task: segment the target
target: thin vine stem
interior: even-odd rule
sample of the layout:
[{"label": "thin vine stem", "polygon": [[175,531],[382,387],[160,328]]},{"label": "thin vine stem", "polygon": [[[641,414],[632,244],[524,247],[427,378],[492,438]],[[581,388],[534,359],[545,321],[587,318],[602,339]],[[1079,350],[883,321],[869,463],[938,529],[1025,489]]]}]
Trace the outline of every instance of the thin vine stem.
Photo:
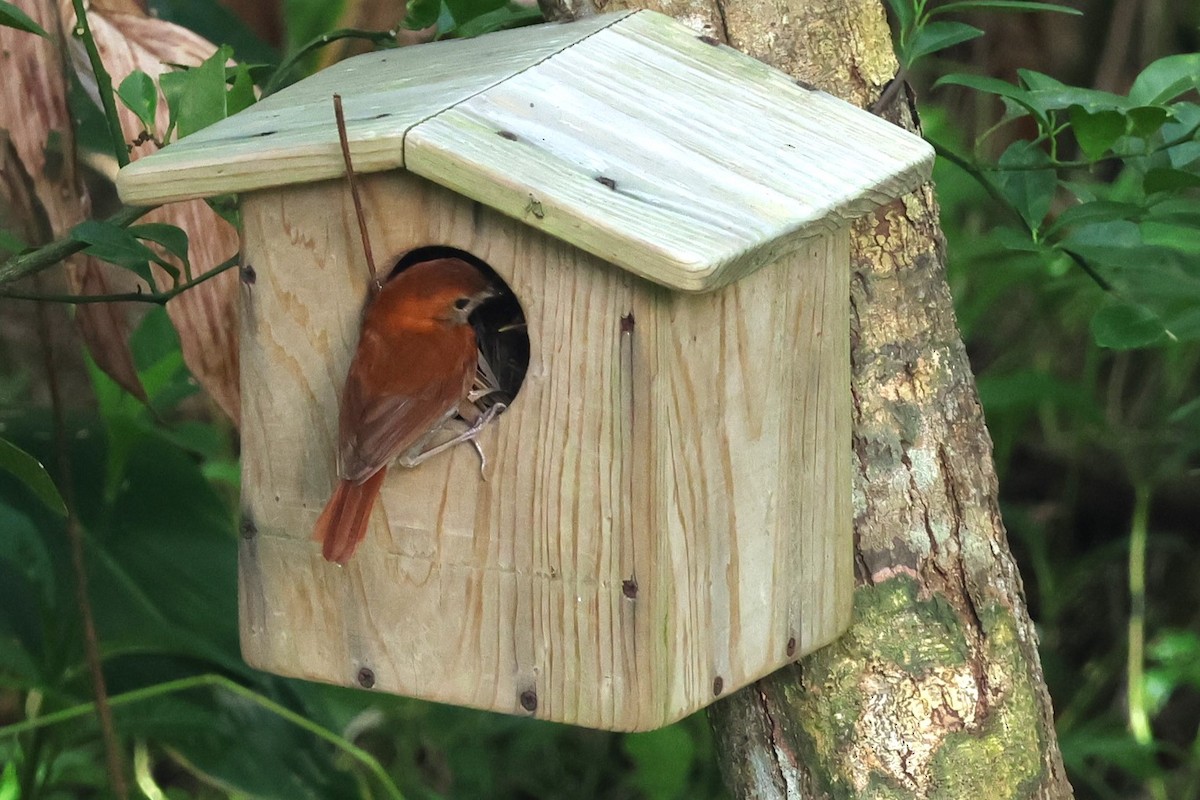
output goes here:
[{"label": "thin vine stem", "polygon": [[[222,675],[206,674],[164,682],[109,697],[109,705],[114,708],[144,701],[179,692],[208,687],[220,688],[254,704],[332,745],[365,767],[380,783],[392,800],[403,800],[403,795],[381,764],[371,754],[328,729],[311,721],[288,708]],[[0,728],[0,738],[13,737],[31,731],[85,717],[93,711],[92,704],[80,704],[72,707]]]},{"label": "thin vine stem", "polygon": [[[1037,241],[1034,230],[1009,200],[975,164],[942,146],[935,143],[933,146],[937,155],[956,165],[979,183],[989,196],[1007,210],[1010,214],[1033,240]],[[1068,257],[1104,291],[1114,295],[1118,294],[1112,284],[1106,279],[1085,259],[1078,254],[1064,248],[1058,248]]]},{"label": "thin vine stem", "polygon": [[262,97],[266,97],[285,87],[287,79],[300,62],[312,53],[336,41],[344,39],[358,39],[368,41],[376,45],[395,44],[397,29],[383,31],[348,28],[330,31],[311,40],[294,53],[282,61],[273,72],[262,88]]},{"label": "thin vine stem", "polygon": [[90,28],[83,0],[72,0],[77,20],[76,26],[87,52],[97,85],[98,92],[109,132],[114,153],[120,167],[127,165],[130,159],[128,145],[120,125],[111,78],[104,66]]},{"label": "thin vine stem", "polygon": [[[1135,486],[1135,500],[1130,523],[1130,547],[1128,567],[1130,607],[1127,635],[1128,641],[1127,672],[1127,717],[1129,727],[1135,741],[1144,748],[1151,749],[1155,746],[1154,737],[1150,724],[1145,689],[1146,558],[1148,535],[1148,521],[1152,492],[1149,484],[1142,482]],[[1148,788],[1154,800],[1167,800],[1166,788],[1159,775],[1148,778]]]},{"label": "thin vine stem", "polygon": [[81,622],[85,659],[93,690],[93,707],[99,721],[106,765],[113,794],[120,800],[127,800],[129,794],[123,758],[114,722],[104,674],[97,631],[91,602],[84,548],[84,532],[76,508],[73,472],[60,384],[47,307],[39,304],[36,311],[50,396],[61,490],[67,513],[66,526],[76,603]]},{"label": "thin vine stem", "polygon": [[212,269],[191,280],[180,283],[165,291],[139,291],[100,295],[58,294],[30,293],[11,291],[0,292],[0,299],[12,299],[80,305],[96,303],[121,302],[141,302],[160,305],[164,305],[173,298],[195,287],[240,264],[241,257],[239,252]]}]

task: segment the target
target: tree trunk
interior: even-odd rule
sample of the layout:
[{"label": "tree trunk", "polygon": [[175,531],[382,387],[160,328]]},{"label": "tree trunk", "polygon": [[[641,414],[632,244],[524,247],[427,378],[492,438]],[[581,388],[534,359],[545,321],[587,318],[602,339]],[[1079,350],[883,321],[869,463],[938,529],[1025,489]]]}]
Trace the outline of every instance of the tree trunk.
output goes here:
[{"label": "tree trunk", "polygon": [[[736,797],[1061,798],[1072,795],[1061,761],[1032,625],[999,513],[991,446],[944,277],[944,254],[933,187],[929,185],[858,223],[853,230],[852,371],[856,569],[855,624],[840,641],[714,705],[710,713],[727,782]],[[865,108],[878,101],[897,68],[882,5],[876,0],[664,0],[645,3],[811,84]],[[897,124],[916,129],[915,111],[904,91],[894,92],[882,113]]]}]

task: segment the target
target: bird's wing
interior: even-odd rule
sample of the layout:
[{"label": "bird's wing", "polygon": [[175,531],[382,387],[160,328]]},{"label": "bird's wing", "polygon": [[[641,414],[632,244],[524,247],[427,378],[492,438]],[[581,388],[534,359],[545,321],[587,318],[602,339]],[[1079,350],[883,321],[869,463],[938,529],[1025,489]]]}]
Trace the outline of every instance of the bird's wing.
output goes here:
[{"label": "bird's wing", "polygon": [[[387,374],[396,378],[383,381],[370,381],[370,373],[352,370],[345,386],[339,420],[339,477],[356,482],[363,481],[412,447],[454,414],[467,389],[467,375],[473,378],[473,367],[466,363],[439,363],[432,370],[423,353],[406,348],[407,352],[389,351]],[[426,381],[405,380],[405,375],[426,375]]]}]

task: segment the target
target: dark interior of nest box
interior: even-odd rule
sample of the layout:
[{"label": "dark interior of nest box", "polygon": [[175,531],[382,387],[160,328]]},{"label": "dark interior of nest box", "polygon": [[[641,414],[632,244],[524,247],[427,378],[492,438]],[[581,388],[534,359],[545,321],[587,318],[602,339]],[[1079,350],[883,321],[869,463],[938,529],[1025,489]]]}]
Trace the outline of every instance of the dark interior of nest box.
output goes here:
[{"label": "dark interior of nest box", "polygon": [[530,345],[524,312],[515,294],[499,274],[483,260],[468,252],[448,246],[432,245],[415,248],[397,259],[388,276],[388,281],[415,264],[442,258],[459,258],[482,272],[501,294],[482,305],[472,314],[470,320],[474,329],[482,361],[488,364],[495,378],[495,391],[478,399],[477,404],[482,411],[499,402],[511,407],[525,376],[530,358]]}]

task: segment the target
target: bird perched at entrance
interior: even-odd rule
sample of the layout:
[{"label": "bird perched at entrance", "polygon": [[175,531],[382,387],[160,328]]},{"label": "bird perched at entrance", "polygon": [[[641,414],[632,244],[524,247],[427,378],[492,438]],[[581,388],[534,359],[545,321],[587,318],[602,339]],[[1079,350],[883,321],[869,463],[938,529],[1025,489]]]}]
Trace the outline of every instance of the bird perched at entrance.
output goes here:
[{"label": "bird perched at entrance", "polygon": [[454,416],[472,388],[477,368],[477,342],[468,318],[477,307],[497,293],[477,268],[457,258],[442,258],[412,265],[384,284],[365,311],[359,339],[344,386],[340,405],[337,462],[338,484],[316,524],[313,538],[321,543],[325,560],[346,564],[365,535],[370,515],[389,465],[399,458],[403,466],[415,466],[429,456],[475,436],[498,409],[494,405],[466,432],[430,450],[422,452],[443,424]]}]

